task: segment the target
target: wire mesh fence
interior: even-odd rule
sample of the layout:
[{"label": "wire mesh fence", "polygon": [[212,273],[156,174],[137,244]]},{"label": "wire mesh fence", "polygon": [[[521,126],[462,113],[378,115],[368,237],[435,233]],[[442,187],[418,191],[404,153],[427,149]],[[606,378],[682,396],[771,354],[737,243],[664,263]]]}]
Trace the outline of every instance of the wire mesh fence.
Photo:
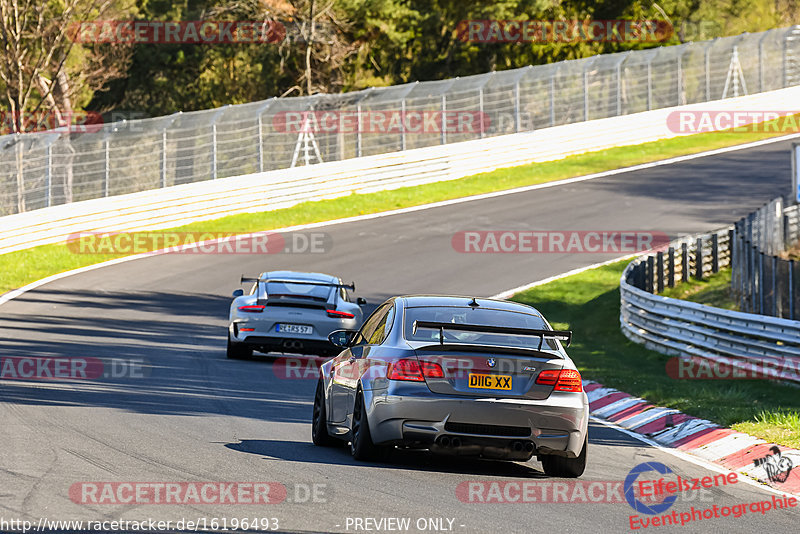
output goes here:
[{"label": "wire mesh fence", "polygon": [[67,203],[251,173],[451,143],[712,100],[800,85],[800,25],[786,28],[667,47],[605,55],[460,78],[387,87],[342,94],[284,98],[154,118],[114,122],[80,130],[68,127],[61,131],[0,136],[0,216]]},{"label": "wire mesh fence", "polygon": [[800,241],[800,206],[796,205],[784,209],[782,199],[778,198],[737,222],[734,227],[732,254],[732,279],[731,284],[734,297],[739,303],[741,311],[796,320],[800,319],[800,263],[781,253]]}]

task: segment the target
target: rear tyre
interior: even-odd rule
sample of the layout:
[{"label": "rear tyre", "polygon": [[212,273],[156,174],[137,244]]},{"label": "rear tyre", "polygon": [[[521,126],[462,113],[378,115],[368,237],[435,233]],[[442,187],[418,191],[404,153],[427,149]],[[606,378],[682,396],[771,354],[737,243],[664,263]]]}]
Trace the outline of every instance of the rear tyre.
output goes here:
[{"label": "rear tyre", "polygon": [[353,419],[351,431],[351,440],[350,444],[351,454],[354,459],[361,461],[365,461],[375,459],[378,455],[378,448],[373,444],[369,428],[366,409],[364,405],[363,394],[360,389],[357,393],[353,413]]},{"label": "rear tyre", "polygon": [[576,478],[581,476],[585,470],[586,464],[588,444],[588,435],[584,442],[582,451],[577,458],[567,458],[558,456],[548,455],[542,457],[541,461],[545,474],[552,477],[569,478]]},{"label": "rear tyre", "polygon": [[313,406],[312,427],[312,442],[318,446],[328,447],[335,446],[339,440],[329,435],[327,428],[327,420],[323,381],[320,379],[317,385]]},{"label": "rear tyre", "polygon": [[236,343],[232,342],[228,337],[226,354],[228,359],[246,359],[252,357],[253,350],[245,344],[241,343]]}]

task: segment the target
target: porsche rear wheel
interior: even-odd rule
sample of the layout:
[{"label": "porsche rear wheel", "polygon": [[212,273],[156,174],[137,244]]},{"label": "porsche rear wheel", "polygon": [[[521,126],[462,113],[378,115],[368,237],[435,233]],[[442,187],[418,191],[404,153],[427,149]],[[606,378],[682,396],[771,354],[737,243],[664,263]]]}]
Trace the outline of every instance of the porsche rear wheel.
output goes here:
[{"label": "porsche rear wheel", "polygon": [[237,343],[231,342],[230,338],[228,338],[227,347],[227,358],[232,359],[246,359],[252,357],[253,350],[245,344],[241,343]]}]

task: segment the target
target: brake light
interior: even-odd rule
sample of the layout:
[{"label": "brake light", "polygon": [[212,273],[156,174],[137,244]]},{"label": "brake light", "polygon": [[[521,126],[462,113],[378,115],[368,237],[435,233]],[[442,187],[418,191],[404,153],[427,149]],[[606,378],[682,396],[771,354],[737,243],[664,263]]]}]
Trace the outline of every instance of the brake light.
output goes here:
[{"label": "brake light", "polygon": [[242,312],[253,313],[261,313],[265,309],[265,305],[245,305],[240,307],[239,305],[238,310]]},{"label": "brake light", "polygon": [[579,392],[583,391],[581,377],[579,371],[568,369],[561,370],[544,370],[540,372],[536,380],[536,384],[542,385],[555,386],[554,391]]},{"label": "brake light", "polygon": [[444,378],[443,368],[438,364],[431,362],[420,362],[415,359],[402,359],[394,362],[390,365],[387,374],[387,378],[393,380],[416,381],[422,381],[426,378]]},{"label": "brake light", "polygon": [[330,309],[327,309],[326,311],[329,317],[336,318],[354,318],[355,316],[354,314],[347,312]]}]

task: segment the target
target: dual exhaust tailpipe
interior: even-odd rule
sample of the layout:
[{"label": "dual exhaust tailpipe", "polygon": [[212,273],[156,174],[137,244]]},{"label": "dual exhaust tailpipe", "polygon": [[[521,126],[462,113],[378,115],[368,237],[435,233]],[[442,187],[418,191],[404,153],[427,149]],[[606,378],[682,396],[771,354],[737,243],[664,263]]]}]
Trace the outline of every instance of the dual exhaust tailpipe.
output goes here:
[{"label": "dual exhaust tailpipe", "polygon": [[450,437],[445,435],[441,437],[438,441],[440,446],[446,448],[457,448],[461,447],[462,443],[460,437]]},{"label": "dual exhaust tailpipe", "polygon": [[289,340],[285,340],[283,343],[283,348],[288,349],[302,349],[303,347],[303,342],[301,341]]},{"label": "dual exhaust tailpipe", "polygon": [[[514,453],[534,453],[534,443],[530,441],[512,441],[509,446]],[[437,441],[438,445],[443,448],[451,448],[456,449],[462,447],[462,441],[459,437],[443,435]]]},{"label": "dual exhaust tailpipe", "polygon": [[534,444],[529,441],[524,442],[520,441],[514,441],[511,445],[512,450],[515,452],[523,452],[532,453],[534,449]]}]

